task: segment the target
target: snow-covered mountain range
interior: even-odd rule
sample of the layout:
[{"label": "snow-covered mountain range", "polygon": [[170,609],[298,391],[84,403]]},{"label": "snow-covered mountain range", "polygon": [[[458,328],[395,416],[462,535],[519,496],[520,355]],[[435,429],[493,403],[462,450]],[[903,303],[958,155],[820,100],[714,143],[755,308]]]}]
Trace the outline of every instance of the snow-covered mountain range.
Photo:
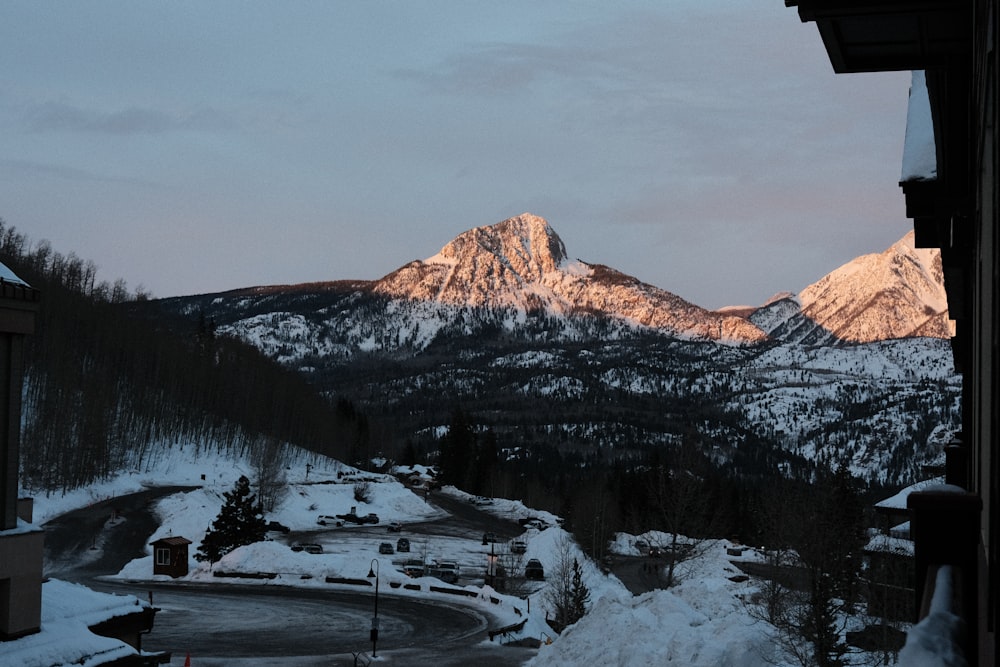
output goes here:
[{"label": "snow-covered mountain range", "polygon": [[214,320],[220,334],[238,336],[285,365],[301,372],[330,395],[348,397],[369,413],[395,424],[399,437],[430,444],[458,405],[502,436],[523,443],[559,441],[584,450],[611,448],[620,456],[636,456],[646,447],[675,443],[692,427],[714,444],[717,459],[747,466],[806,468],[812,465],[846,465],[859,475],[905,484],[918,474],[920,464],[934,458],[958,422],[960,383],[952,365],[940,259],[936,252],[914,248],[911,234],[881,253],[859,257],[797,293],[780,295],[761,307],[709,311],[606,266],[570,259],[560,238],[544,219],[525,213],[500,223],[467,231],[424,260],[412,262],[378,280],[248,288],[225,293],[161,300],[157,306],[186,318]]}]

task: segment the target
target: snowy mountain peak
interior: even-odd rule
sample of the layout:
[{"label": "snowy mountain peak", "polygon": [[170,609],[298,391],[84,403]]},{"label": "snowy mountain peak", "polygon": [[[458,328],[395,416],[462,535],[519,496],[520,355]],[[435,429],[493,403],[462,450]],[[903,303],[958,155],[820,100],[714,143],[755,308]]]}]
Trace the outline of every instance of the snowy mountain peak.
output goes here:
[{"label": "snowy mountain peak", "polygon": [[525,213],[493,225],[480,227],[465,232],[446,245],[437,255],[424,261],[430,263],[441,261],[451,264],[459,263],[465,258],[485,252],[493,256],[523,279],[535,279],[548,272],[556,270],[567,258],[564,244],[545,219],[529,213]]},{"label": "snowy mountain peak", "polygon": [[542,311],[557,316],[592,314],[612,317],[632,325],[654,328],[685,338],[743,343],[764,340],[763,332],[743,318],[705,310],[667,292],[610,268],[569,259],[563,242],[544,218],[526,213],[493,225],[475,228],[461,234],[428,259],[409,263],[375,283],[373,292],[395,299],[469,307],[512,308],[524,312]]},{"label": "snowy mountain peak", "polygon": [[915,248],[913,232],[909,232],[885,251],[861,256],[843,265],[795,295],[772,301],[752,314],[750,320],[773,336],[791,342],[820,343],[843,342],[868,342],[916,336],[948,338],[951,332],[943,283],[943,270],[939,250]]}]

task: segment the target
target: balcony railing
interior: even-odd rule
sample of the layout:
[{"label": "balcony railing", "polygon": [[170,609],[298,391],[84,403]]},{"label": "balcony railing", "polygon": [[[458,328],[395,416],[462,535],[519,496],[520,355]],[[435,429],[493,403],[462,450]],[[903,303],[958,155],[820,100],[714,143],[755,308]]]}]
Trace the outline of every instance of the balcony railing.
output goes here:
[{"label": "balcony railing", "polygon": [[954,484],[944,484],[909,494],[907,505],[911,513],[911,532],[914,542],[916,584],[914,612],[917,622],[908,634],[906,645],[900,655],[900,664],[922,664],[955,667],[961,665],[978,666],[978,601],[981,498]]}]

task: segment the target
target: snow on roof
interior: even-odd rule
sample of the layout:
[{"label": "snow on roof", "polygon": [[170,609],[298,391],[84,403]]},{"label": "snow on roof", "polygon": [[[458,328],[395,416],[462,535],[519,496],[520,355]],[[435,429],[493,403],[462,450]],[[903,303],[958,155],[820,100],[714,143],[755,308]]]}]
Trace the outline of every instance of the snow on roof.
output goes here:
[{"label": "snow on roof", "polygon": [[121,640],[95,635],[88,628],[114,618],[142,611],[150,606],[133,596],[99,593],[82,585],[51,579],[42,585],[41,631],[3,644],[4,664],[19,665],[23,667],[49,667],[63,665],[82,665],[101,664],[139,653],[135,649]]},{"label": "snow on roof", "polygon": [[877,503],[875,507],[879,509],[890,509],[907,510],[907,499],[910,494],[916,491],[922,491],[935,486],[940,486],[943,482],[942,478],[933,478],[928,480],[924,480],[916,483],[903,489],[893,496]]},{"label": "snow on roof", "polygon": [[873,552],[890,553],[912,557],[914,554],[914,542],[910,540],[883,534],[878,534],[873,537],[863,549],[867,552]]},{"label": "snow on roof", "polygon": [[2,263],[0,263],[0,280],[12,283],[15,283],[28,286],[26,282],[22,280],[10,269]]},{"label": "snow on roof", "polygon": [[924,71],[913,71],[908,107],[902,165],[901,182],[922,181],[937,179],[936,150],[932,116]]}]

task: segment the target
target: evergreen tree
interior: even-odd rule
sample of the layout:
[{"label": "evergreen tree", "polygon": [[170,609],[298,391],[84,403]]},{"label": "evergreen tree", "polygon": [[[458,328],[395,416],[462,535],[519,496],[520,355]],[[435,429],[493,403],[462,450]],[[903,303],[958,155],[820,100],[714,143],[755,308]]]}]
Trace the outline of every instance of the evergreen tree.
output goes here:
[{"label": "evergreen tree", "polygon": [[263,540],[265,536],[265,523],[261,506],[251,491],[250,482],[246,476],[241,476],[232,491],[224,493],[225,500],[219,514],[206,534],[195,555],[196,560],[203,561],[216,562],[236,548]]},{"label": "evergreen tree", "polygon": [[440,479],[443,484],[452,485],[463,489],[466,485],[476,446],[476,435],[467,415],[460,408],[453,413],[447,432],[441,438],[439,445],[439,457]]},{"label": "evergreen tree", "polygon": [[574,557],[572,569],[572,581],[570,597],[570,607],[568,615],[569,623],[574,623],[582,618],[586,613],[590,595],[589,590],[582,581],[582,569],[578,561]]}]

